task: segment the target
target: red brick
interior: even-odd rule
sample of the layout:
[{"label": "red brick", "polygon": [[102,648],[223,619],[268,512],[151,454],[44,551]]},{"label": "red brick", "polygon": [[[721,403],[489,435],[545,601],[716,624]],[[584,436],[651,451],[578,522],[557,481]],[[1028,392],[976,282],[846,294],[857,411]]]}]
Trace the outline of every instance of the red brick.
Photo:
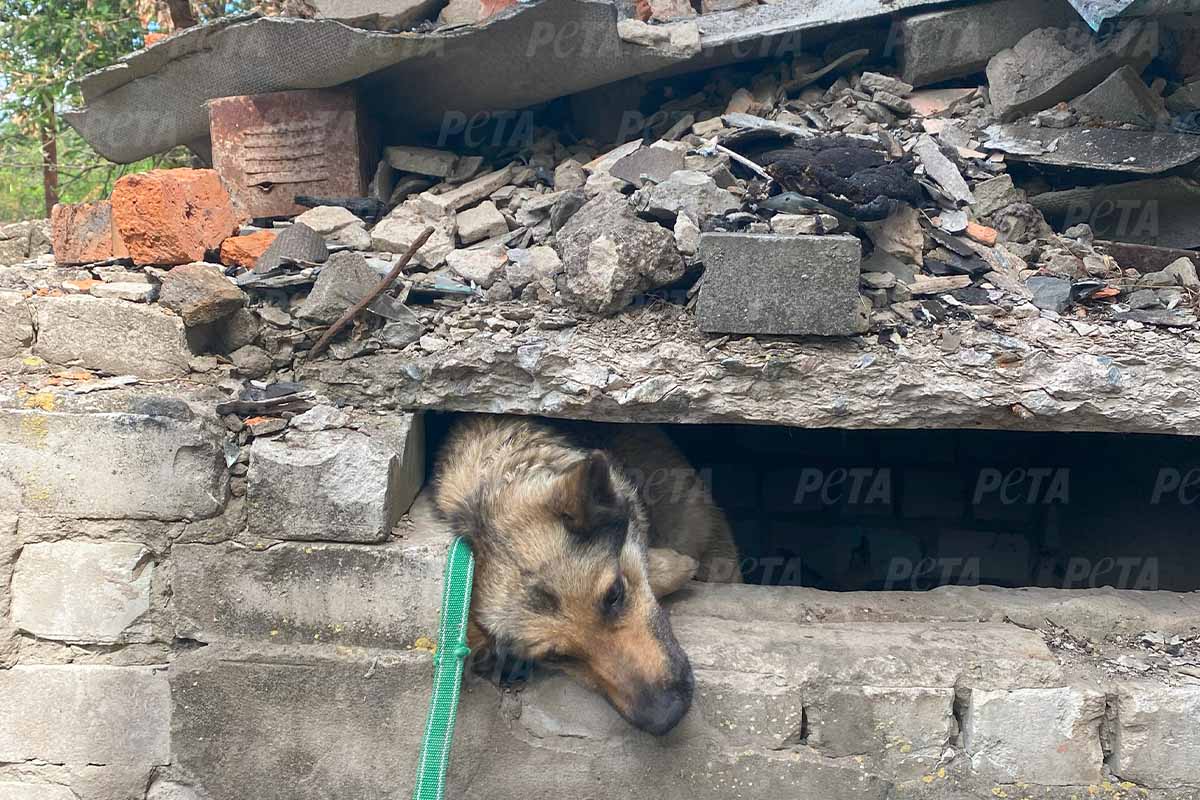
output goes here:
[{"label": "red brick", "polygon": [[140,265],[179,265],[203,260],[208,250],[215,250],[237,229],[239,221],[228,194],[214,170],[170,169],[127,175],[119,180],[114,188],[111,199],[115,224],[134,262]]},{"label": "red brick", "polygon": [[222,264],[251,269],[258,259],[273,242],[278,234],[273,230],[263,230],[247,235],[228,238],[221,244],[220,258]]},{"label": "red brick", "polygon": [[93,203],[71,204],[58,204],[53,207],[51,215],[53,250],[57,264],[64,265],[88,264],[116,258],[128,257],[128,253],[113,223],[112,207],[108,200]]},{"label": "red brick", "polygon": [[997,243],[998,233],[995,229],[974,222],[969,222],[965,232],[967,236],[975,241],[988,246],[993,246]]}]

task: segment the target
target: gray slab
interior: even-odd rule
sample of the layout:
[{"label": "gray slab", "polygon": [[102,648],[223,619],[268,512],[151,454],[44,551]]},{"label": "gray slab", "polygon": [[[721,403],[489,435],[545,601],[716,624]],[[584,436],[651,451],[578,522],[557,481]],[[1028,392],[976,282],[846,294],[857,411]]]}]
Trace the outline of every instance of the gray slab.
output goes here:
[{"label": "gray slab", "polygon": [[862,244],[854,236],[794,236],[726,233],[711,233],[701,236],[700,254],[706,268],[698,309],[698,326],[706,332],[723,333],[850,335],[866,331],[867,321],[858,290]]}]

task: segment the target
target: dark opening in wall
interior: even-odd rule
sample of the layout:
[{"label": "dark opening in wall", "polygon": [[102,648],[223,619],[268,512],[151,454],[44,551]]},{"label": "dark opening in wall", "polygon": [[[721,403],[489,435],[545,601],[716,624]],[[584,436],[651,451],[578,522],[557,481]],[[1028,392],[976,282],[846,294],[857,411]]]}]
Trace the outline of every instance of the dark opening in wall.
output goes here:
[{"label": "dark opening in wall", "polygon": [[[1078,433],[1038,433],[968,430],[813,430],[751,425],[668,425],[664,429],[712,488],[713,497],[729,518],[743,561],[746,582],[836,590],[922,590],[944,585],[980,585],[1192,591],[1200,589],[1200,447],[1187,437]],[[430,428],[435,452],[451,415],[435,415]]]}]

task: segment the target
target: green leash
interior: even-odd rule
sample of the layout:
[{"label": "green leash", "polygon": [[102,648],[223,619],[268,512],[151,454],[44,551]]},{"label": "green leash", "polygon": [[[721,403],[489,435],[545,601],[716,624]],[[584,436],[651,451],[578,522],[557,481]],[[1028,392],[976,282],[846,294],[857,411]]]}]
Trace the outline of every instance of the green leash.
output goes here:
[{"label": "green leash", "polygon": [[444,797],[445,781],[457,711],[464,663],[470,651],[467,645],[467,625],[474,571],[474,557],[466,540],[457,536],[451,545],[446,565],[440,621],[434,660],[434,682],[413,796],[415,800],[440,800]]}]

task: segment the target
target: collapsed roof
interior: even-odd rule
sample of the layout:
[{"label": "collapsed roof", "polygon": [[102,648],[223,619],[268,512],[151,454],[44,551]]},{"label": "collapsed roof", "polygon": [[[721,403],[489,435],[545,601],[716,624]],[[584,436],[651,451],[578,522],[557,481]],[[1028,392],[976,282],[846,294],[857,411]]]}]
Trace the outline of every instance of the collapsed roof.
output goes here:
[{"label": "collapsed roof", "polygon": [[842,0],[834,4],[812,0],[789,0],[697,17],[701,46],[684,50],[636,45],[618,36],[619,9],[616,0],[526,0],[479,24],[438,29],[428,33],[363,30],[329,18],[313,20],[245,15],[227,18],[183,31],[78,81],[84,107],[65,113],[66,119],[103,157],[126,164],[182,144],[206,153],[210,127],[206,102],[215,98],[297,89],[327,88],[358,81],[382,120],[417,135],[437,131],[447,112],[514,111],[623,79],[668,70],[700,70],[745,57],[762,57],[763,48],[745,46],[847,23],[884,17],[903,10],[946,4],[947,0]]}]

